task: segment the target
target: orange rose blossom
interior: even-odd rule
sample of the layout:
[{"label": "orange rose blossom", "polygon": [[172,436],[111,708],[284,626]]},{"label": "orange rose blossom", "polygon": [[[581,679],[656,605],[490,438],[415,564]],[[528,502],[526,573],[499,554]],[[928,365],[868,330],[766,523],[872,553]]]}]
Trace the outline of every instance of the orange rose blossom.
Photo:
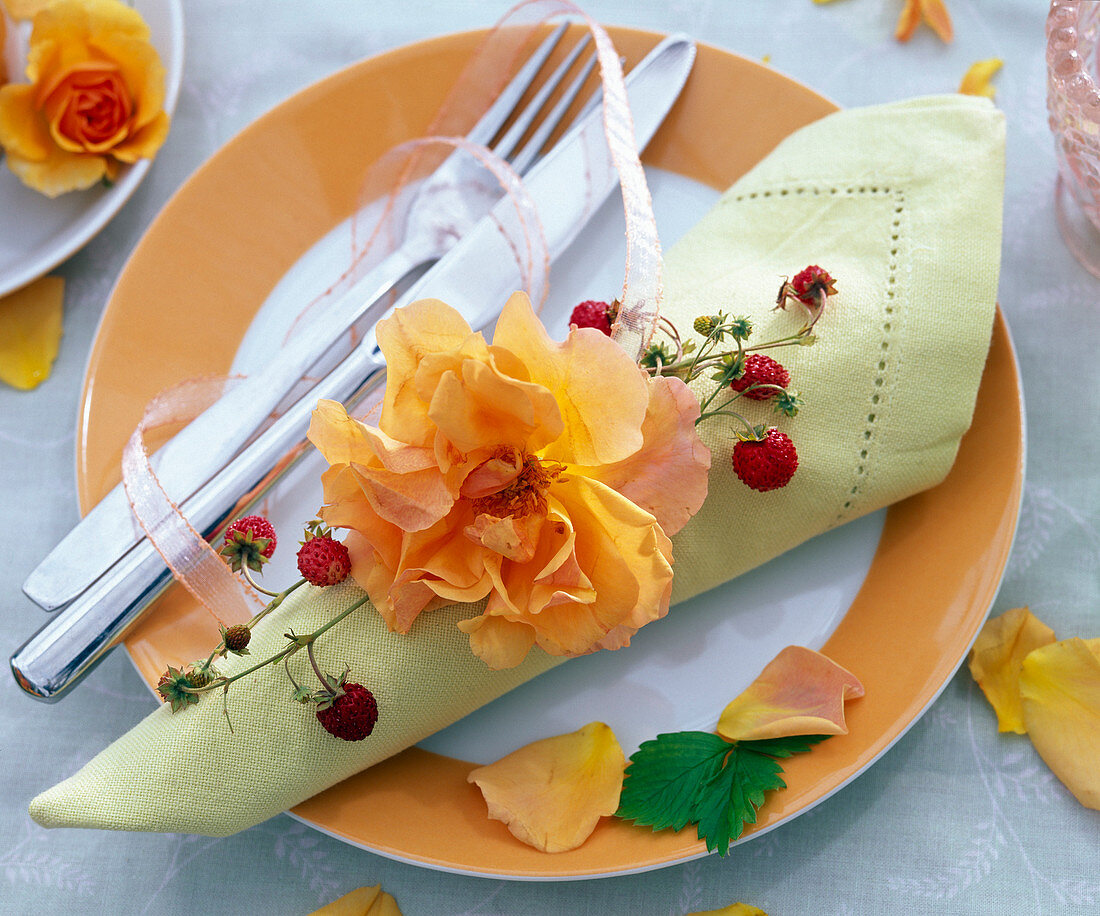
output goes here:
[{"label": "orange rose blossom", "polygon": [[377,428],[351,418],[339,403],[322,401],[315,410],[309,436],[331,466],[323,475],[325,524],[346,529],[353,573],[392,630],[407,632],[419,614],[446,604],[487,600],[482,614],[459,622],[475,653],[494,669],[517,665],[536,644],[552,655],[574,655],[626,646],[637,629],[667,613],[672,581],[671,536],[684,525],[705,500],[710,454],[694,430],[700,403],[681,379],[647,376],[617,344],[597,330],[573,328],[563,344],[551,340],[523,294],[515,294],[505,305],[490,345],[451,307],[433,299],[414,303],[378,325],[377,336],[388,366],[387,384]]},{"label": "orange rose blossom", "polygon": [[4,148],[9,168],[27,185],[51,197],[89,187],[101,179],[114,180],[121,163],[132,163],[141,158],[151,158],[165,140],[170,120],[163,110],[165,71],[140,14],[117,0],[54,0],[35,12],[26,66],[27,83],[11,83],[0,88],[0,144]]}]

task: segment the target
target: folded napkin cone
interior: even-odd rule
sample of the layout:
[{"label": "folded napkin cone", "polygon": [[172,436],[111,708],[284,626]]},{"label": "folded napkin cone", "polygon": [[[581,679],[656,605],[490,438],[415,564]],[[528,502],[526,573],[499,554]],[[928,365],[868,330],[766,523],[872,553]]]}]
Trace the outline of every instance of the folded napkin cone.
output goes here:
[{"label": "folded napkin cone", "polygon": [[[663,314],[686,332],[696,316],[721,311],[752,316],[757,340],[795,331],[803,315],[770,310],[781,278],[815,262],[838,279],[838,295],[830,298],[816,346],[785,349],[782,357],[807,405],[794,421],[762,410],[759,418],[789,430],[799,446],[800,468],[787,488],[761,495],[745,487],[730,471],[731,434],[723,422],[707,422],[699,429],[714,454],[706,505],[674,539],[674,605],[768,560],[819,533],[932,486],[947,474],[970,420],[990,338],[998,280],[1003,163],[1003,117],[987,100],[947,95],[836,113],[798,131],[728,191],[710,213],[667,254]],[[374,732],[366,741],[346,743],[329,736],[307,710],[291,702],[285,673],[271,665],[235,686],[228,698],[235,732],[227,729],[220,696],[213,695],[177,714],[162,706],[68,779],[34,799],[29,810],[41,824],[227,835],[249,827],[406,748],[562,660],[535,649],[517,668],[493,672],[474,656],[455,622],[481,610],[462,605],[421,614],[408,635],[392,634],[369,603],[320,639],[315,649],[322,666],[337,673],[347,663],[376,694],[381,715]],[[348,584],[329,590],[301,589],[255,630],[250,659],[230,658],[221,667],[227,675],[284,646],[283,632],[314,630],[363,593]],[[302,652],[291,666],[297,680],[309,679]]]}]

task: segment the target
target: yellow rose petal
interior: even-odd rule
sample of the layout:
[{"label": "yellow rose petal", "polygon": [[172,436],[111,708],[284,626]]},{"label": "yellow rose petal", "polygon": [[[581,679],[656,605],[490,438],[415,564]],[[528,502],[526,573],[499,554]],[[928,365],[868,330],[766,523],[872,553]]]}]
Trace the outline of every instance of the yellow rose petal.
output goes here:
[{"label": "yellow rose petal", "polygon": [[1019,682],[1024,722],[1031,739],[1041,757],[1081,804],[1091,809],[1100,810],[1100,639],[1088,640],[1073,638],[1034,649],[1023,661]]},{"label": "yellow rose petal", "polygon": [[622,460],[635,453],[643,444],[641,429],[649,399],[647,378],[617,344],[604,334],[593,329],[572,329],[562,344],[552,340],[533,311],[526,295],[518,292],[505,305],[494,332],[493,345],[509,351],[519,358],[529,374],[530,381],[551,391],[557,401],[565,431],[539,455],[568,465],[597,466]]},{"label": "yellow rose petal", "polygon": [[989,83],[993,76],[1001,69],[1003,62],[997,58],[992,58],[973,63],[963,78],[958,89],[958,93],[992,98],[996,95],[996,89]]},{"label": "yellow rose petal", "polygon": [[716,731],[728,740],[761,740],[796,735],[827,734],[848,734],[843,711],[845,700],[863,695],[863,686],[853,674],[820,653],[800,646],[789,646],[782,650],[763,670],[747,689],[729,704],[721,715]]},{"label": "yellow rose petal", "polygon": [[62,311],[64,280],[58,277],[44,277],[0,300],[0,380],[19,389],[29,390],[34,388],[48,377],[57,354],[62,333]]},{"label": "yellow rose petal", "polygon": [[917,27],[923,19],[942,41],[949,44],[953,38],[953,29],[950,17],[943,0],[905,0],[895,31],[895,36],[899,41],[906,42],[911,39]]},{"label": "yellow rose petal", "polygon": [[579,847],[593,831],[600,817],[613,815],[618,806],[626,761],[622,750],[611,729],[603,723],[593,722],[575,732],[534,742],[490,765],[477,768],[469,774],[468,781],[479,785],[488,806],[489,817],[504,822],[512,834],[525,843],[545,852],[561,852]]},{"label": "yellow rose petal", "polygon": [[401,916],[401,912],[392,896],[382,891],[380,885],[370,887],[361,887],[314,911],[309,916]]},{"label": "yellow rose petal", "polygon": [[969,670],[997,714],[999,731],[1025,733],[1018,682],[1024,658],[1036,648],[1055,642],[1055,633],[1031,613],[1027,607],[1013,609],[996,618],[987,621],[976,639],[969,658]]},{"label": "yellow rose petal", "polygon": [[[738,902],[719,909],[707,911],[701,911],[689,914],[687,916],[768,916],[765,912],[759,908],[745,903]],[[815,2],[829,2],[829,0],[815,0]]]}]

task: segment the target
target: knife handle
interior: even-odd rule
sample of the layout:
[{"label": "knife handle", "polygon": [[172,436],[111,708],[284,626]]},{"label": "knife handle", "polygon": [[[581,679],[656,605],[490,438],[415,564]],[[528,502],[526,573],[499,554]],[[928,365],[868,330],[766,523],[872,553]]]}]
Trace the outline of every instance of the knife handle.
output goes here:
[{"label": "knife handle", "polygon": [[[81,595],[56,614],[11,656],[10,663],[15,680],[30,696],[49,703],[58,700],[96,666],[146,609],[172,582],[171,573],[148,539],[142,539]],[[331,372],[240,454],[218,476],[183,503],[182,510],[192,525],[208,539],[221,530],[238,505],[242,493],[253,493],[249,506],[261,500],[272,486],[300,460],[304,450],[275,475],[270,470],[304,438],[313,407],[318,398],[332,398],[354,406],[372,396],[379,397],[385,378],[385,365],[376,348],[359,345]]]}]

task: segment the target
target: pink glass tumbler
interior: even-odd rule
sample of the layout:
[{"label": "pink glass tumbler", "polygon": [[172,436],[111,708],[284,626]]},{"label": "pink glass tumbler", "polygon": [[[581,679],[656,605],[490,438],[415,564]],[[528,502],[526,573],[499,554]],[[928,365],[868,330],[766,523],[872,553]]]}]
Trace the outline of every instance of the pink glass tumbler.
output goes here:
[{"label": "pink glass tumbler", "polygon": [[1095,276],[1100,277],[1100,94],[1097,45],[1100,41],[1100,3],[1095,0],[1052,0],[1046,26],[1049,123],[1055,138],[1059,169],[1055,197],[1056,216],[1065,242],[1080,262]]}]

